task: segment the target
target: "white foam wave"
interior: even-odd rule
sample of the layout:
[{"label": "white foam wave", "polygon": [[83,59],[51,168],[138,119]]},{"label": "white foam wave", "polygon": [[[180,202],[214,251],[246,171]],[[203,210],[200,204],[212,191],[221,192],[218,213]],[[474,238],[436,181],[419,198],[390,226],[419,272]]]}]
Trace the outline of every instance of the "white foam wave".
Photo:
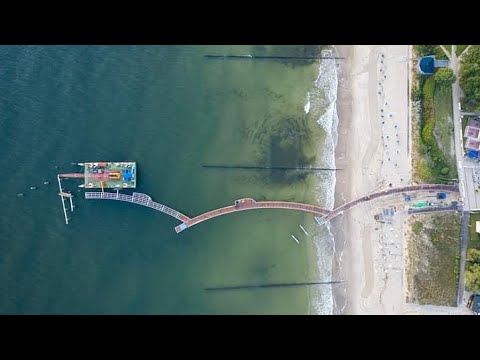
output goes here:
[{"label": "white foam wave", "polygon": [[[338,135],[337,131],[338,119],[336,106],[338,82],[337,67],[335,61],[327,60],[320,63],[318,76],[311,91],[308,95],[308,111],[325,133],[325,140],[319,151],[320,156],[317,165],[331,168],[335,168],[335,150]],[[314,242],[317,253],[317,270],[321,281],[331,281],[334,255],[335,251],[335,240],[329,224],[320,227],[316,226],[314,237]],[[336,178],[334,170],[318,174],[318,180],[315,191],[318,203],[329,209],[333,209]],[[333,314],[335,306],[331,286],[314,287],[312,301],[312,311],[317,314]]]}]

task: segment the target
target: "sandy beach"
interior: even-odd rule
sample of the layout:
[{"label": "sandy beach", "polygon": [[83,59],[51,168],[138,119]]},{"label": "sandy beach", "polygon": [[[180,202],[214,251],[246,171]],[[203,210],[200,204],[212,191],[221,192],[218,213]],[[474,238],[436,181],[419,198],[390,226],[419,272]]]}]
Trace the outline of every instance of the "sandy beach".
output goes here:
[{"label": "sandy beach", "polygon": [[[337,173],[335,206],[371,193],[393,187],[404,186],[411,183],[411,159],[409,125],[409,45],[343,45],[335,47],[340,56],[347,57],[339,64],[339,81],[337,105],[339,120],[336,160],[337,168],[344,169]],[[380,202],[376,201],[363,204],[336,219],[333,224],[337,245],[337,265],[341,265],[341,269],[336,276],[347,279],[346,287],[336,290],[335,297],[338,308],[345,314],[398,314],[404,312],[403,260],[404,252],[405,215],[397,214],[389,225],[376,222],[374,216],[392,203],[392,198]],[[401,206],[401,199],[396,198],[397,203]]]}]

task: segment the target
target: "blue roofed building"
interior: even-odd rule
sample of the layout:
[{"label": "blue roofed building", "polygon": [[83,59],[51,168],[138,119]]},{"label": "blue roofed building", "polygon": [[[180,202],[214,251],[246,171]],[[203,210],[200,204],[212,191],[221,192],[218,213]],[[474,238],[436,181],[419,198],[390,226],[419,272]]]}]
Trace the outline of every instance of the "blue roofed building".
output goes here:
[{"label": "blue roofed building", "polygon": [[131,181],[133,177],[133,170],[131,169],[122,169],[123,180],[126,181]]},{"label": "blue roofed building", "polygon": [[435,68],[448,67],[448,60],[437,60],[435,56],[436,55],[427,55],[429,56],[425,56],[421,57],[418,63],[418,66],[420,74],[425,75],[431,75],[435,72]]}]

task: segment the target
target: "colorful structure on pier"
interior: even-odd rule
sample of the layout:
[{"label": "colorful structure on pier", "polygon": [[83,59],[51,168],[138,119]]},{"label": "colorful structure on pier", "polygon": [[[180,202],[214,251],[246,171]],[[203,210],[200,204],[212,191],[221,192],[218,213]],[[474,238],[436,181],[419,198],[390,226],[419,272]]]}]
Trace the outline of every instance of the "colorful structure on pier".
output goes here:
[{"label": "colorful structure on pier", "polygon": [[[104,195],[104,189],[117,189],[116,197],[119,198],[118,190],[125,189],[132,189],[136,188],[136,162],[86,162],[77,164],[84,167],[84,173],[69,173],[57,174],[57,178],[62,205],[66,224],[68,224],[69,218],[65,204],[65,200],[69,198],[70,204],[70,212],[73,212],[74,207],[72,199],[73,195],[69,192],[64,191],[62,187],[62,179],[84,179],[84,183],[78,186],[92,189],[93,188],[101,189]],[[182,221],[189,218],[184,218]]]},{"label": "colorful structure on pier", "polygon": [[85,179],[84,184],[85,188],[101,188],[106,189],[110,188],[115,189],[125,189],[136,188],[136,162],[88,162],[84,164],[84,177]]}]

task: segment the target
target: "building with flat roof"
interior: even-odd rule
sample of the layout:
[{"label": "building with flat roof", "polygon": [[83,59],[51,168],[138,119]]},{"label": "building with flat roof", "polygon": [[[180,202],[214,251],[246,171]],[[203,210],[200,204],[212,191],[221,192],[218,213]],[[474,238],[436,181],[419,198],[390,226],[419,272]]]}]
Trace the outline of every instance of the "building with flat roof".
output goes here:
[{"label": "building with flat roof", "polygon": [[469,138],[479,139],[480,129],[478,128],[473,127],[469,126],[466,126],[465,130],[464,137]]},{"label": "building with flat roof", "polygon": [[465,146],[467,150],[473,150],[477,151],[480,150],[480,143],[478,139],[468,138],[467,139]]},{"label": "building with flat roof", "polygon": [[473,127],[475,128],[479,128],[480,130],[480,121],[475,117],[469,117],[468,119],[467,126]]},{"label": "building with flat roof", "polygon": [[[472,151],[476,152],[480,150],[480,122],[475,118],[469,118],[467,125],[465,129],[464,136],[466,138],[465,147],[468,154]],[[473,155],[468,157],[479,157],[475,156],[471,153]]]}]

